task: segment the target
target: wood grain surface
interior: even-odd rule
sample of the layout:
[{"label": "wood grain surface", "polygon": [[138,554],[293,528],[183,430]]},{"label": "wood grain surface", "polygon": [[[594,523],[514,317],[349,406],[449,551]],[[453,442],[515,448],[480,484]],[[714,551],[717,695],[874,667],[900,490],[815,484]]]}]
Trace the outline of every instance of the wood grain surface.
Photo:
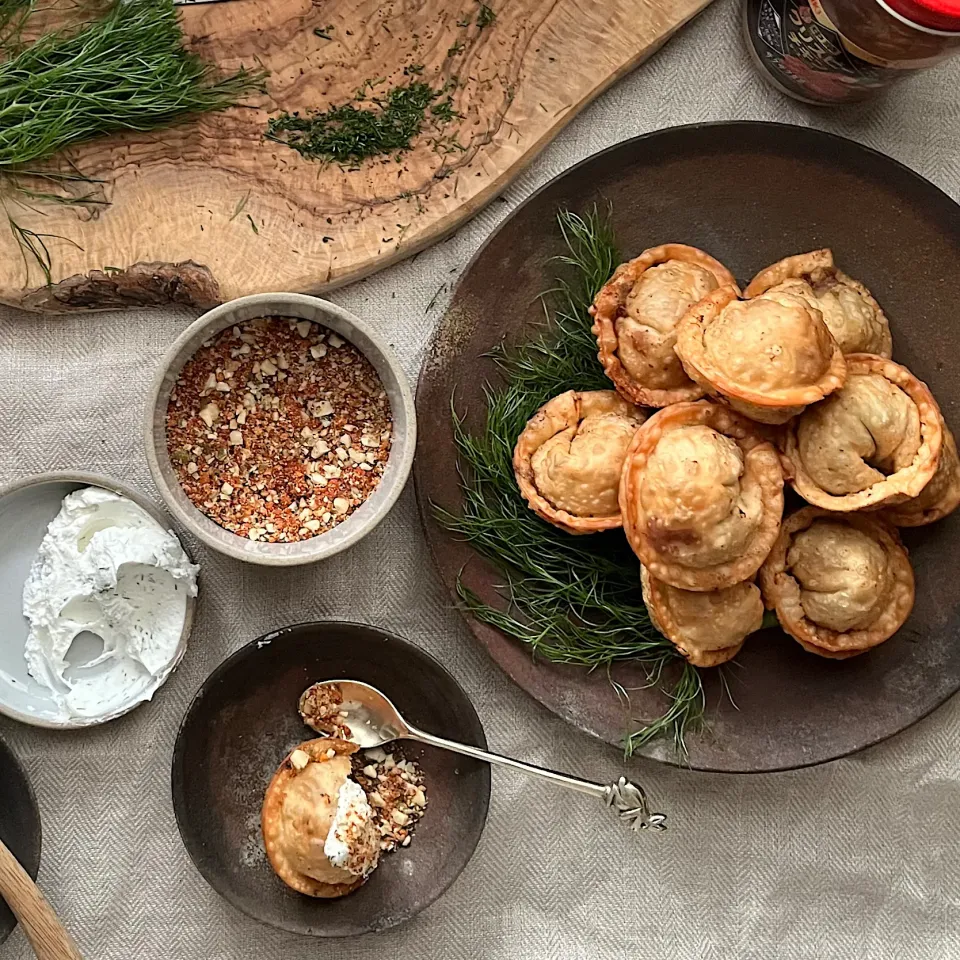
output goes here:
[{"label": "wood grain surface", "polygon": [[[72,149],[59,161],[101,180],[103,205],[15,207],[18,224],[46,236],[52,263],[50,286],[29,255],[25,261],[4,216],[0,228],[0,300],[29,309],[56,312],[176,301],[201,307],[249,293],[273,291],[320,292],[400,260],[447,234],[500,192],[586,103],[649,55],[710,0],[491,0],[496,19],[481,29],[477,0],[237,0],[182,8],[183,27],[192,47],[227,70],[260,64],[269,71],[265,92],[230,110],[155,133],[117,136]],[[421,64],[420,78],[437,89],[454,81],[453,106],[462,117],[435,129],[429,123],[402,157],[369,159],[352,169],[305,159],[285,145],[263,139],[269,118],[285,111],[313,111],[348,102],[367,80],[380,93],[410,80],[404,69]]]},{"label": "wood grain surface", "polygon": [[60,922],[51,906],[29,875],[19,863],[4,843],[0,840],[0,894],[7,902],[18,918],[38,960],[83,960],[73,939]]}]

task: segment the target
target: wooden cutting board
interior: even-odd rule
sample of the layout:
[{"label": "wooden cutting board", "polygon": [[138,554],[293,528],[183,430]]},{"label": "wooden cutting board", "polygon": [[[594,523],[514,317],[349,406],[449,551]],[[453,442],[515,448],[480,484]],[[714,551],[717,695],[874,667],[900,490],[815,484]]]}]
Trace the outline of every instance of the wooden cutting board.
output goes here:
[{"label": "wooden cutting board", "polygon": [[[241,295],[269,291],[321,292],[396,262],[449,233],[499,193],[586,103],[646,58],[710,0],[490,0],[496,20],[481,28],[477,0],[237,0],[182,8],[184,30],[191,47],[228,70],[260,64],[269,71],[265,95],[249,98],[244,105],[152,134],[127,134],[69,150],[66,160],[89,177],[100,179],[103,203],[77,207],[49,204],[14,209],[20,226],[46,236],[52,266],[50,286],[32,257],[23,258],[13,233],[0,223],[0,301],[50,313],[175,301],[203,308]],[[368,80],[379,93],[410,81],[409,67],[423,64],[419,78],[437,88],[453,84],[453,106],[462,117],[435,129],[429,125],[400,158],[373,158],[349,169],[304,158],[288,146],[263,139],[269,118],[285,111],[307,112],[349,102]]]}]

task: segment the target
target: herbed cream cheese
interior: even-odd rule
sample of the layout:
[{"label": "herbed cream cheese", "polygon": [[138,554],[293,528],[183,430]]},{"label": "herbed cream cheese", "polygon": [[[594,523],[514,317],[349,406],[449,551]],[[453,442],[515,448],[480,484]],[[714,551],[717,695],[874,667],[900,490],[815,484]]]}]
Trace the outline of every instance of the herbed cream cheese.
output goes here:
[{"label": "herbed cream cheese", "polygon": [[361,786],[349,777],[339,786],[336,811],[324,844],[324,852],[333,866],[343,869],[357,876],[368,876],[377,866],[380,852],[379,837],[373,825],[373,812]]},{"label": "herbed cream cheese", "polygon": [[[179,660],[181,636],[187,612],[188,597],[196,596],[198,566],[191,563],[177,538],[132,500],[101,488],[87,486],[68,495],[47,530],[23,589],[23,612],[30,624],[25,650],[28,673],[51,693],[62,722],[80,719],[92,722],[105,719],[151,697]],[[75,639],[85,632],[104,648],[85,663],[70,663],[67,656]]]}]

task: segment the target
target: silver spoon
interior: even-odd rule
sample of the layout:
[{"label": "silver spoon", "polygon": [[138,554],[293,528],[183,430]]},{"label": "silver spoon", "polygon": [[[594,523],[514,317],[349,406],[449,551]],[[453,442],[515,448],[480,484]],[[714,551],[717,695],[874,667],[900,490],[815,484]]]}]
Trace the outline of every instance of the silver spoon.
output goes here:
[{"label": "silver spoon", "polygon": [[[509,767],[529,773],[576,791],[596,797],[615,810],[619,818],[635,830],[653,829],[664,830],[666,817],[659,813],[650,813],[644,789],[623,777],[606,785],[585,780],[488,752],[472,746],[448,740],[423,731],[405,721],[391,701],[379,690],[363,682],[348,680],[333,680],[312,685],[308,692],[326,688],[336,688],[332,693],[343,699],[339,708],[345,725],[349,726],[352,740],[365,749],[379,747],[399,739],[408,739],[491,763]],[[301,714],[306,724],[321,733],[329,731],[316,725],[302,707],[307,697],[306,692],[301,699]]]}]

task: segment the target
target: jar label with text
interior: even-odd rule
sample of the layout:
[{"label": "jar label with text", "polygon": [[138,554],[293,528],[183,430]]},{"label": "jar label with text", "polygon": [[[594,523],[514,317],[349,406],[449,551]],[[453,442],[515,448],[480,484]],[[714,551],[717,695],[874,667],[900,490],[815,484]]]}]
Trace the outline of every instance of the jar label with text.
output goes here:
[{"label": "jar label with text", "polygon": [[818,0],[746,0],[746,31],[757,57],[779,85],[800,98],[822,103],[841,103],[862,100],[878,89],[888,85],[903,72],[849,42],[837,32]]}]

